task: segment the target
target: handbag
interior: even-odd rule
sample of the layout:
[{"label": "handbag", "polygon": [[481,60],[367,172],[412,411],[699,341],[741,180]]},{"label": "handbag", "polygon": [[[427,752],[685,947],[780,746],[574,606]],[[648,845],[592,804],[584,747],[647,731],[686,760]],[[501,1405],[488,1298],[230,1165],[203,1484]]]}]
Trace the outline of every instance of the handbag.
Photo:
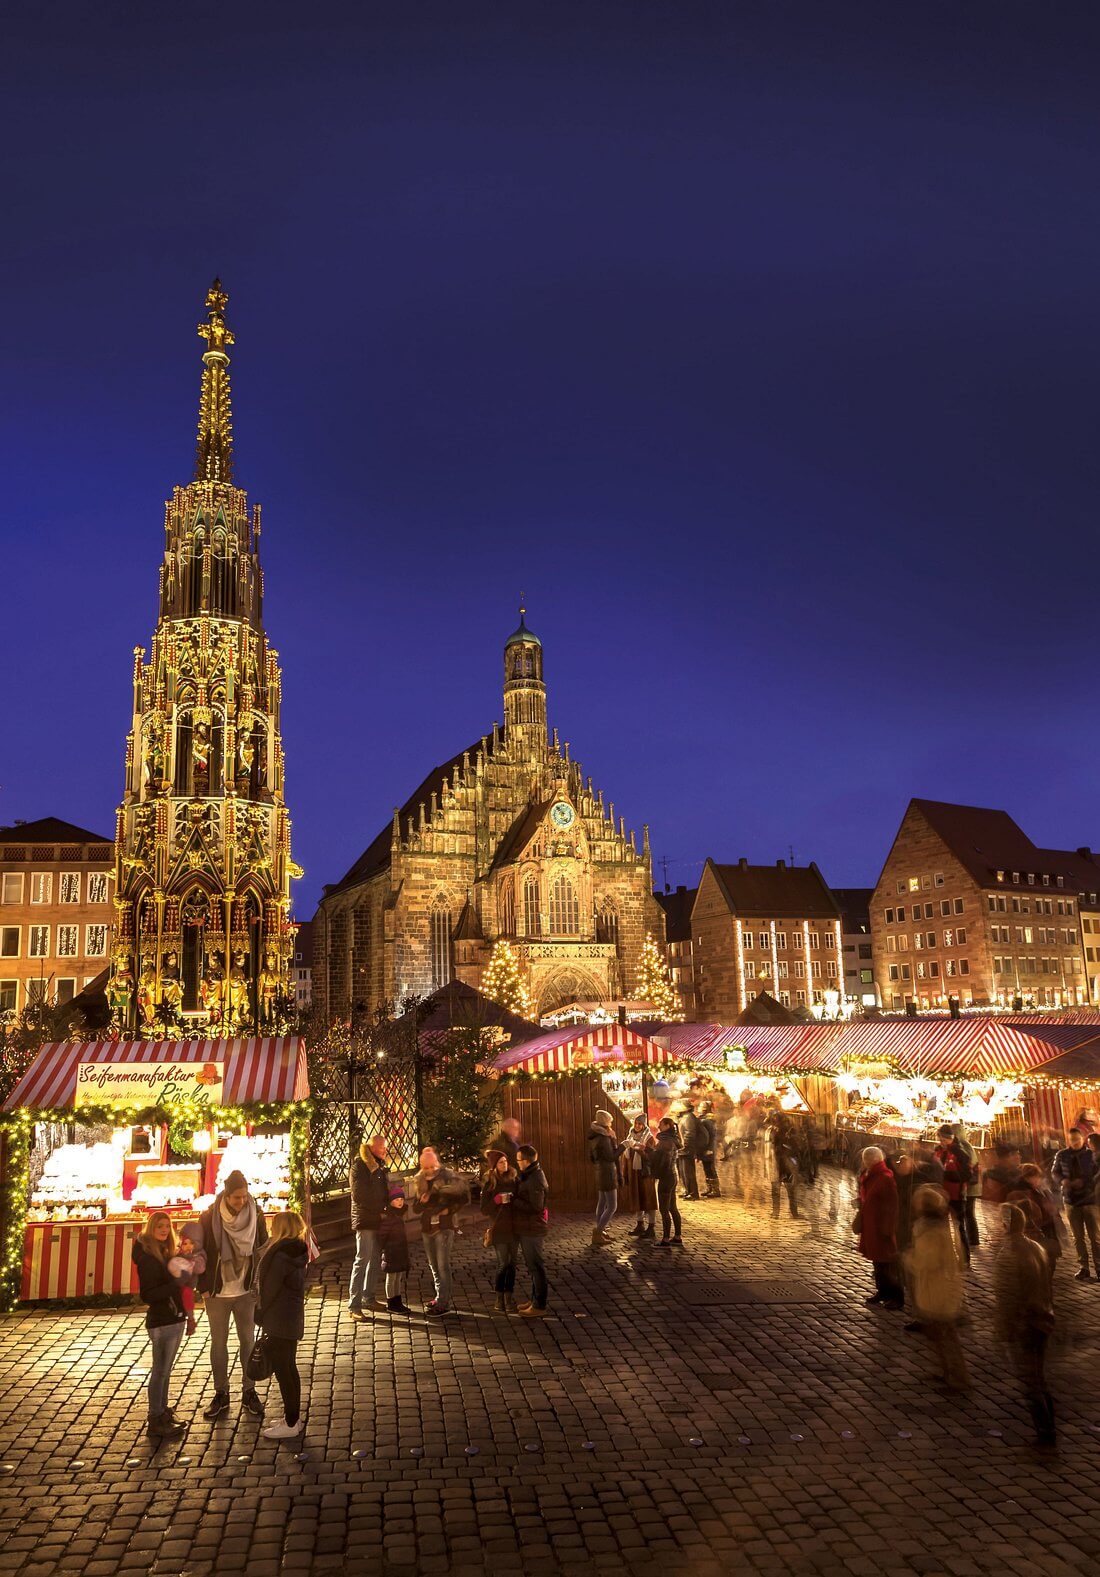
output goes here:
[{"label": "handbag", "polygon": [[862,1229],[862,1208],[858,1208],[851,1222],[851,1229],[854,1234],[858,1235]]},{"label": "handbag", "polygon": [[256,1383],[270,1379],[273,1372],[273,1364],[266,1337],[262,1331],[257,1336],[245,1367],[246,1376],[250,1382]]}]

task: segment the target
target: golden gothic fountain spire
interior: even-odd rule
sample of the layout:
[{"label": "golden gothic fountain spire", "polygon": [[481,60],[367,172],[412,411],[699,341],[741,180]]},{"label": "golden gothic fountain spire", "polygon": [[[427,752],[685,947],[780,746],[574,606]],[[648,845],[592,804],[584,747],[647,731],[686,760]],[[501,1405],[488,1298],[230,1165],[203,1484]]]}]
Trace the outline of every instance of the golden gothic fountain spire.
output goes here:
[{"label": "golden gothic fountain spire", "polygon": [[195,475],[195,481],[231,482],[232,477],[232,431],[227,347],[234,344],[234,337],[226,326],[224,312],[229,298],[216,277],[206,296],[207,322],[198,325],[198,335],[208,342],[202,358],[204,369],[202,377]]}]

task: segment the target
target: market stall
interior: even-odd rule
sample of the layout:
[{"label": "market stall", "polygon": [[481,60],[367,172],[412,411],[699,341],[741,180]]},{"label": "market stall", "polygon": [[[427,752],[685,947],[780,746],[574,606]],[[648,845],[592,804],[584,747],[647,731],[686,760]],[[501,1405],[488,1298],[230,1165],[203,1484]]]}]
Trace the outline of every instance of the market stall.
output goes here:
[{"label": "market stall", "polygon": [[181,1221],[191,1219],[213,1201],[222,1175],[239,1168],[264,1214],[306,1207],[309,1095],[304,1043],[297,1036],[223,1040],[60,1042],[43,1047],[4,1105],[0,1128],[3,1139],[3,1302],[86,1297],[137,1291],[130,1260],[130,1242],[152,1210],[164,1209]]},{"label": "market stall", "polygon": [[624,1135],[632,1117],[645,1108],[653,1124],[670,1109],[672,1096],[662,1076],[674,1070],[667,1044],[623,1025],[586,1026],[581,1025],[553,1031],[502,1052],[492,1065],[501,1082],[504,1115],[519,1119],[525,1140],[536,1145],[548,1176],[556,1205],[589,1205],[593,1194],[592,1170],[587,1157],[586,1136],[595,1111],[604,1107],[612,1112],[617,1130]]}]

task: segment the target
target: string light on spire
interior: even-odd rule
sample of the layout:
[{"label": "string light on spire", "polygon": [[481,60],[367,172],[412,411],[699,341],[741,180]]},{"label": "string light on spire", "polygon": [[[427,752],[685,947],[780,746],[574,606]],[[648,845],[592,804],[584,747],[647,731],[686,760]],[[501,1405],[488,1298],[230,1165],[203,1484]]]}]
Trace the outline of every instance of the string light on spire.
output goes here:
[{"label": "string light on spire", "polygon": [[224,314],[229,298],[216,277],[206,295],[207,321],[199,324],[197,332],[208,344],[202,358],[203,363],[195,473],[195,481],[231,482],[232,477],[232,433],[228,347],[234,345],[234,337],[226,324]]}]

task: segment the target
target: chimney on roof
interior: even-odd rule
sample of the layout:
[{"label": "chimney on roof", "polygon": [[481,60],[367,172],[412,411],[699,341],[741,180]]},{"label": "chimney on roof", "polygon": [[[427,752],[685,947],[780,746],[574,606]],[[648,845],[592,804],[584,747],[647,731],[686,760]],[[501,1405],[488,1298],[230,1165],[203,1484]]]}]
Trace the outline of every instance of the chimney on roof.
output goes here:
[{"label": "chimney on roof", "polygon": [[742,871],[747,871],[748,867],[747,857],[741,856],[738,862],[738,869]]},{"label": "chimney on roof", "polygon": [[678,893],[682,893],[686,892],[686,884],[678,884],[676,890]]},{"label": "chimney on roof", "polygon": [[781,858],[776,861],[776,866],[778,870],[786,870],[786,861]]},{"label": "chimney on roof", "polygon": [[1088,846],[1082,846],[1077,849],[1077,854],[1081,857],[1087,860],[1091,860],[1093,856],[1091,848]]}]

